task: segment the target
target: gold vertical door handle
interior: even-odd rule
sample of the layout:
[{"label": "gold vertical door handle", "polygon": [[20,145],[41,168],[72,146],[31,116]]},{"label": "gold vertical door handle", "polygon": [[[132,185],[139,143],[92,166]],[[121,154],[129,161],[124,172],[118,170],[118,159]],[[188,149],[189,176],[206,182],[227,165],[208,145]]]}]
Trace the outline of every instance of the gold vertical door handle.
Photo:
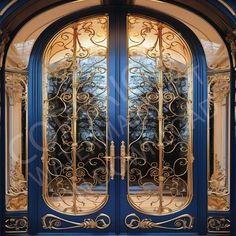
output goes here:
[{"label": "gold vertical door handle", "polygon": [[120,162],[121,168],[121,172],[120,176],[121,174],[121,179],[123,180],[125,179],[126,165],[126,151],[125,142],[123,141],[121,142],[120,155]]},{"label": "gold vertical door handle", "polygon": [[114,180],[115,172],[115,148],[114,141],[111,141],[110,148],[110,177],[113,181]]}]

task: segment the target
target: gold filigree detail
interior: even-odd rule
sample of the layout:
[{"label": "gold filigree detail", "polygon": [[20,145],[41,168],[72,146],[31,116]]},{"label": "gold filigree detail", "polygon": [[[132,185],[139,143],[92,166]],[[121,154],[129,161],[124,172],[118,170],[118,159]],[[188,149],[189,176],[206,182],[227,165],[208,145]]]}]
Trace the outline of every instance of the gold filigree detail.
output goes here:
[{"label": "gold filigree detail", "polygon": [[16,103],[25,103],[25,108],[26,110],[27,102],[27,76],[23,74],[19,73],[16,73],[6,72],[5,76],[6,78],[6,82],[5,84],[6,88],[6,92],[9,98],[11,98],[12,103],[10,103],[10,105],[14,105]]},{"label": "gold filigree detail", "polygon": [[105,214],[101,213],[94,219],[86,219],[82,222],[76,222],[67,220],[56,216],[52,214],[48,214],[42,217],[42,225],[44,229],[55,230],[66,230],[78,228],[93,229],[105,229],[109,227],[111,222],[111,220],[109,216]]},{"label": "gold filigree detail", "polygon": [[23,218],[17,217],[12,217],[5,220],[5,232],[8,233],[23,233],[28,231],[28,218],[26,217],[21,217]]},{"label": "gold filigree detail", "polygon": [[208,85],[209,89],[208,94],[208,98],[210,103],[214,103],[218,102],[222,103],[224,98],[229,94],[230,90],[230,74],[228,73],[219,73],[215,74],[208,76]]},{"label": "gold filigree detail", "polygon": [[[127,19],[128,29],[128,81],[127,85],[128,89],[128,132],[127,157],[129,157],[128,164],[128,200],[131,206],[140,212],[153,215],[164,215],[171,214],[185,208],[192,201],[193,166],[192,133],[192,68],[192,56],[187,44],[181,36],[171,28],[161,22],[144,17],[130,14]],[[125,175],[125,159],[121,158],[121,175],[123,179]]]},{"label": "gold filigree detail", "polygon": [[209,181],[208,192],[208,205],[211,210],[229,210],[230,207],[228,199],[229,195],[228,189],[226,186],[226,182],[225,178],[226,178],[222,169],[219,161],[216,158],[215,163],[215,168],[213,173]]},{"label": "gold filigree detail", "polygon": [[111,178],[114,178],[115,158],[114,153],[114,149],[111,144],[111,155],[109,159],[108,146],[108,94],[107,71],[108,45],[108,17],[104,15],[87,18],[71,24],[56,34],[47,46],[44,54],[43,99],[44,103],[43,112],[43,141],[44,151],[42,159],[43,161],[43,193],[44,199],[47,205],[56,211],[71,215],[83,215],[93,213],[102,208],[106,203],[108,199],[108,163],[110,159]]},{"label": "gold filigree detail", "polygon": [[213,173],[209,181],[209,189],[208,193],[211,194],[219,194],[224,195],[228,194],[228,190],[226,186],[226,180],[225,180],[226,178],[224,174],[223,170],[220,164],[219,160],[216,159],[215,162],[215,168]]},{"label": "gold filigree detail", "polygon": [[228,232],[229,234],[230,230],[230,223],[231,223],[229,218],[219,217],[209,217],[208,220],[208,232],[213,233],[221,233],[226,232],[224,233]]},{"label": "gold filigree detail", "polygon": [[27,185],[27,181],[26,181],[24,176],[21,172],[21,167],[18,161],[15,164],[14,169],[11,171],[9,176],[10,180],[10,185],[8,189],[7,196],[7,207],[6,205],[7,210],[12,210],[10,211],[17,210],[25,210],[27,206],[27,194],[28,190]]},{"label": "gold filigree detail", "polygon": [[157,223],[152,221],[151,219],[147,219],[147,218],[141,220],[141,219],[135,213],[128,215],[125,219],[125,223],[128,228],[133,229],[143,229],[158,228],[162,229],[179,230],[187,230],[192,229],[193,225],[193,218],[192,216],[188,214],[184,214],[180,216],[176,217],[172,219]]},{"label": "gold filigree detail", "polygon": [[27,193],[28,188],[27,187],[27,181],[26,181],[24,176],[21,171],[21,167],[19,161],[16,161],[14,168],[10,173],[10,185],[8,189],[8,193],[11,195],[14,195],[23,193]]}]

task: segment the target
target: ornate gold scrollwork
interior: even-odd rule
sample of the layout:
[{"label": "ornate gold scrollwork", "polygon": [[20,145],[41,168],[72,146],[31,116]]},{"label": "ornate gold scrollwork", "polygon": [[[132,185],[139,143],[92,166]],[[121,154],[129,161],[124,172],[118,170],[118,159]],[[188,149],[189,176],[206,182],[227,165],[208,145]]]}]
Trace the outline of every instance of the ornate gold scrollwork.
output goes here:
[{"label": "ornate gold scrollwork", "polygon": [[23,233],[28,231],[28,218],[26,217],[10,217],[5,220],[5,232],[8,233]]},{"label": "ornate gold scrollwork", "polygon": [[[66,230],[78,228],[93,229],[97,228],[98,229],[105,229],[109,227],[111,222],[111,220],[109,216],[105,214],[101,213],[95,218],[97,219],[89,219],[91,218],[86,219],[82,222],[76,222],[67,220],[56,216],[52,214],[46,214],[46,215],[42,217],[42,224],[44,229],[53,230]],[[62,223],[66,224],[64,225],[66,226],[62,226]]]},{"label": "ornate gold scrollwork", "polygon": [[230,233],[230,223],[231,223],[229,218],[221,217],[209,217],[208,220],[208,232],[211,233]]},{"label": "ornate gold scrollwork", "polygon": [[184,214],[180,216],[161,222],[154,222],[150,219],[146,218],[145,219],[141,219],[134,213],[129,215],[125,218],[125,223],[128,228],[133,229],[143,229],[158,228],[162,229],[179,230],[183,230],[192,229],[193,225],[193,218],[192,216],[188,214]]},{"label": "ornate gold scrollwork", "polygon": [[[128,96],[127,103],[128,110],[127,121],[128,127],[127,156],[130,157],[127,168],[128,190],[128,200],[131,206],[136,210],[145,214],[156,215],[167,215],[181,210],[191,203],[193,192],[193,149],[192,144],[193,140],[192,133],[193,112],[192,101],[192,55],[187,44],[179,34],[167,25],[161,22],[145,17],[131,14],[127,16],[128,31],[128,75],[127,92]],[[124,172],[125,159],[121,158],[121,175],[124,179]]]},{"label": "ornate gold scrollwork", "polygon": [[74,23],[70,24],[55,35],[47,46],[44,55],[43,98],[44,102],[43,117],[43,141],[44,151],[42,159],[43,161],[43,193],[44,199],[47,205],[57,211],[72,215],[82,215],[94,213],[103,207],[106,203],[108,199],[108,180],[109,176],[108,167],[108,162],[110,159],[111,178],[114,178],[114,160],[115,156],[113,142],[111,146],[111,157],[109,157],[108,134],[108,78],[107,73],[108,51],[108,24],[109,20],[107,15],[99,15],[86,18]]},{"label": "ornate gold scrollwork", "polygon": [[208,89],[209,87],[208,98],[210,103],[222,102],[225,97],[229,94],[230,90],[230,77],[229,73],[217,73],[219,74],[215,74],[208,76]]}]

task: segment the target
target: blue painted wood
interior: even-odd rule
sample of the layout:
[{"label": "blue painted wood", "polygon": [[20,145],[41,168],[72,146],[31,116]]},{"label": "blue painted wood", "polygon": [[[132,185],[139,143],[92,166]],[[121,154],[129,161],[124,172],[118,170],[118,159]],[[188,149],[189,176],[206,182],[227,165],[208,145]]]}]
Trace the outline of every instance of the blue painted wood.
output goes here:
[{"label": "blue painted wood", "polygon": [[[5,179],[5,115],[4,117],[5,111],[5,88],[4,83],[5,79],[4,72],[3,70],[0,70],[0,76],[1,80],[0,82],[1,96],[0,100],[1,98],[1,122],[0,131],[1,135],[0,139],[1,147],[0,153],[1,152],[0,171],[0,225],[3,226],[5,225]],[[4,233],[4,227],[0,227],[0,235],[3,235]]]}]

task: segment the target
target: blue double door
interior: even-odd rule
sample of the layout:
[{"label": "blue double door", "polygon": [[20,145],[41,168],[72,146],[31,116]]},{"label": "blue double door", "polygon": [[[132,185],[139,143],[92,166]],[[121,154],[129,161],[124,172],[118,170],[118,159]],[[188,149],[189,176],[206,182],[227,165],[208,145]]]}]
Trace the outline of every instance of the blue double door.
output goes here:
[{"label": "blue double door", "polygon": [[[119,13],[105,13],[101,12],[78,19],[62,27],[60,22],[48,33],[44,43],[40,43],[41,53],[36,59],[32,59],[32,77],[30,81],[32,114],[30,116],[30,128],[36,123],[42,124],[34,128],[36,145],[30,145],[29,152],[43,157],[30,164],[30,186],[29,201],[30,217],[29,229],[32,234],[41,233],[84,233],[113,234],[128,233],[132,234],[145,233],[171,233],[198,232],[202,234],[206,231],[206,186],[205,159],[206,151],[205,134],[206,128],[203,119],[195,119],[205,112],[199,106],[204,99],[204,78],[200,81],[199,51],[197,42],[188,38],[191,33],[186,29],[188,36],[184,37],[184,33],[180,34],[181,24],[162,15],[157,19],[150,14],[144,16],[141,10],[130,9]],[[40,176],[40,181],[36,181],[36,175]],[[198,55],[193,54],[198,49]]]}]

